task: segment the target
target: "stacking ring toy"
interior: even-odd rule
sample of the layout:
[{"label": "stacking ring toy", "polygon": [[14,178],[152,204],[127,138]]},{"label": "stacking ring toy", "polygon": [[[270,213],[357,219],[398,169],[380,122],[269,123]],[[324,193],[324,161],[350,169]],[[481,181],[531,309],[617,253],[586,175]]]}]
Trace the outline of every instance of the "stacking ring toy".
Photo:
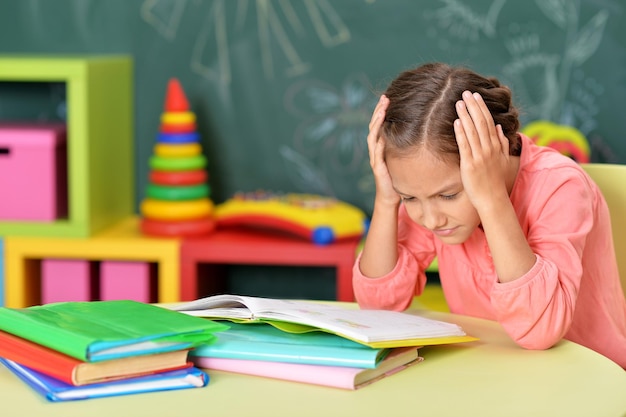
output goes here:
[{"label": "stacking ring toy", "polygon": [[202,155],[196,155],[198,156],[186,157],[168,157],[152,156],[149,161],[150,168],[157,170],[172,171],[195,170],[204,168],[206,165],[206,158]]},{"label": "stacking ring toy", "polygon": [[179,201],[199,199],[204,197],[208,197],[209,193],[209,185],[203,184],[188,186],[161,186],[153,184],[148,184],[146,193],[149,198],[153,198],[158,200]]},{"label": "stacking ring toy", "polygon": [[551,147],[563,154],[570,157],[579,163],[584,163],[589,162],[591,153],[590,146],[585,136],[577,129],[571,126],[557,124],[546,120],[539,120],[532,122],[521,131],[531,138],[537,145]]},{"label": "stacking ring toy", "polygon": [[179,221],[163,221],[145,218],[141,220],[140,228],[143,233],[147,235],[170,237],[199,236],[208,234],[214,231],[216,227],[216,223],[214,219],[208,217],[198,219]]},{"label": "stacking ring toy", "polygon": [[183,143],[191,143],[200,141],[200,137],[199,133],[194,131],[195,132],[175,133],[168,133],[160,132],[157,137],[157,143],[174,143],[178,144]]},{"label": "stacking ring toy", "polygon": [[198,155],[202,153],[202,148],[199,143],[175,144],[158,143],[154,147],[154,152],[157,156],[170,157],[181,157],[194,156]]},{"label": "stacking ring toy", "polygon": [[184,111],[182,112],[166,112],[162,113],[161,118],[161,124],[176,124],[195,123],[196,119],[195,113],[188,111]]},{"label": "stacking ring toy", "polygon": [[179,171],[167,171],[151,170],[149,174],[149,179],[152,184],[175,186],[190,185],[194,185],[204,183],[208,180],[208,175],[206,171],[199,169],[201,170]]},{"label": "stacking ring toy", "polygon": [[163,201],[147,198],[141,204],[141,211],[144,217],[160,220],[185,220],[201,218],[211,215],[213,211],[213,203],[208,198],[204,198],[196,200],[184,201]]}]

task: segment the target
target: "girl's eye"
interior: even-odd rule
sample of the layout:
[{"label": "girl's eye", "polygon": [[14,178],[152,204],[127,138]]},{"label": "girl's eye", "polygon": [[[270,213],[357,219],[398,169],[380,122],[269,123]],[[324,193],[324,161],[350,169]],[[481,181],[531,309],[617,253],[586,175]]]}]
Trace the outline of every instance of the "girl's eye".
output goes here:
[{"label": "girl's eye", "polygon": [[452,200],[456,198],[458,194],[459,193],[454,193],[456,194],[444,195],[440,195],[440,198],[444,200]]},{"label": "girl's eye", "polygon": [[409,202],[414,200],[414,197],[402,196],[401,195],[401,200],[404,202]]}]

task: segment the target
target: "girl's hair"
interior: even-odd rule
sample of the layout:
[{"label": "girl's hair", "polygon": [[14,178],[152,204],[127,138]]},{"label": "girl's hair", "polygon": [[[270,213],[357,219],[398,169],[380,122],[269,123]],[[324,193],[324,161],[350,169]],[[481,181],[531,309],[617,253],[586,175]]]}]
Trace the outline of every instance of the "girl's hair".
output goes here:
[{"label": "girl's hair", "polygon": [[495,78],[486,78],[466,68],[454,67],[441,63],[429,63],[412,70],[404,71],[392,82],[384,93],[390,99],[382,129],[382,134],[386,141],[386,155],[403,156],[409,151],[423,148],[446,159],[452,158],[459,162],[459,152],[454,133],[453,123],[458,117],[456,112],[455,103],[462,98],[462,93],[466,90],[479,93],[482,97],[493,117],[495,124],[500,124],[505,135],[509,140],[510,155],[521,155],[521,142],[517,132],[519,127],[518,112],[512,103],[511,90],[504,86]]}]

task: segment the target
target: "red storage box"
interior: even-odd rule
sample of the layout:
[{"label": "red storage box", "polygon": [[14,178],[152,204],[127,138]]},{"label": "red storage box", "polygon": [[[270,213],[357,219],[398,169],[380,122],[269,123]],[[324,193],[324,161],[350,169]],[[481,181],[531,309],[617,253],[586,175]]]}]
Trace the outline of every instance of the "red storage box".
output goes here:
[{"label": "red storage box", "polygon": [[57,219],[67,217],[67,161],[66,128],[64,124],[48,124],[44,125],[34,124],[24,125],[0,123],[0,221],[53,221]]}]

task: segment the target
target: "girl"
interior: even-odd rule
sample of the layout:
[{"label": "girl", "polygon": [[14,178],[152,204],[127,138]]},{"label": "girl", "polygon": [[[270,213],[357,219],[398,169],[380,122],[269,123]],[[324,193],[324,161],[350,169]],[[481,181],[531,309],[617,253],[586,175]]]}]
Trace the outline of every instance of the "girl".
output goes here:
[{"label": "girl", "polygon": [[620,282],[614,253],[608,208],[598,188],[574,161],[552,149],[538,146],[519,132],[518,112],[512,104],[510,90],[495,79],[481,76],[467,69],[434,62],[400,74],[390,85],[376,106],[369,127],[368,143],[370,162],[375,179],[376,195],[371,224],[364,247],[354,266],[354,288],[356,298],[362,308],[407,309],[414,295],[420,295],[426,282],[425,269],[437,255],[442,287],[451,312],[498,321],[517,344],[527,349],[546,349],[565,338],[593,349],[626,368],[626,304]]}]

